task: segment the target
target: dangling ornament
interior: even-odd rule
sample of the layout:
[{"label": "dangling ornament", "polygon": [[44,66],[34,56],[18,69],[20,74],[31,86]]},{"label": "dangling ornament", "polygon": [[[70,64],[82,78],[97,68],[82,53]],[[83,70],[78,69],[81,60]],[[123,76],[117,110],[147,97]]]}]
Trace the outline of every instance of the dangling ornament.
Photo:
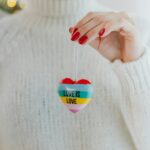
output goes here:
[{"label": "dangling ornament", "polygon": [[81,111],[86,106],[90,103],[93,93],[93,88],[92,84],[89,80],[85,79],[81,79],[79,80],[77,79],[78,69],[78,52],[76,48],[74,48],[74,52],[75,60],[74,58],[75,64],[75,80],[74,80],[71,78],[65,78],[60,81],[58,89],[58,93],[62,102],[72,113],[76,113]]},{"label": "dangling ornament", "polygon": [[76,113],[82,110],[91,100],[93,93],[93,88],[90,81],[89,81],[85,79],[81,79],[77,81],[74,81],[70,78],[66,78],[62,80],[59,86],[58,91],[60,98],[62,102],[71,112]]}]

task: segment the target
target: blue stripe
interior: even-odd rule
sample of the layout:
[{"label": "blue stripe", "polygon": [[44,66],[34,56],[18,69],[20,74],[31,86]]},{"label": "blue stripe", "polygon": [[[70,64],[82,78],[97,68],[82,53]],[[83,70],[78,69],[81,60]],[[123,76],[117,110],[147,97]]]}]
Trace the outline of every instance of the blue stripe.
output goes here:
[{"label": "blue stripe", "polygon": [[67,91],[63,90],[57,92],[59,93],[59,96],[64,97],[72,97],[85,98],[91,98],[93,93],[92,92],[88,92],[82,91],[78,92],[78,93],[77,95],[76,92],[78,91],[74,91],[73,89],[73,95],[71,94],[70,96],[68,92],[67,94]]},{"label": "blue stripe", "polygon": [[60,84],[59,89],[58,87],[58,91],[68,90],[77,91],[84,91],[87,92],[85,91],[92,92],[93,92],[93,86],[91,85],[75,84],[76,85],[70,84]]}]

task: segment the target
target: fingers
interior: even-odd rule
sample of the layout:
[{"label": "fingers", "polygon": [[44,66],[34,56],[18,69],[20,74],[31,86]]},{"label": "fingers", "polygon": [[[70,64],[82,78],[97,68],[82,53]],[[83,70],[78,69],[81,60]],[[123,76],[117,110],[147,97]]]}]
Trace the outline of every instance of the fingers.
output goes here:
[{"label": "fingers", "polygon": [[90,12],[84,17],[74,26],[74,30],[76,30],[85,24],[92,20],[96,15],[96,13],[92,12]]},{"label": "fingers", "polygon": [[[98,33],[98,28],[95,28],[100,24],[103,19],[101,19],[105,13],[90,12],[73,27],[70,28],[69,31],[72,35],[71,40],[74,41],[78,41],[79,44],[84,44],[91,41],[92,38],[93,40],[96,34],[97,31]],[[94,31],[90,31],[94,29],[95,29]],[[98,34],[97,35],[98,37]]]},{"label": "fingers", "polygon": [[[90,31],[86,33],[86,34],[88,38],[87,43],[90,43],[98,37],[100,37],[104,34],[105,30],[104,28],[105,24],[106,23],[100,23],[100,24],[91,29]],[[101,29],[101,30],[100,31],[100,29]]]},{"label": "fingers", "polygon": [[89,12],[86,16],[81,19],[74,27],[73,26],[71,30],[68,30],[73,34],[82,26],[92,20],[94,16],[92,12]]},{"label": "fingers", "polygon": [[[91,35],[94,35],[95,32],[96,35],[96,31],[95,30],[97,30],[99,29],[95,27],[99,26],[100,22],[97,18],[95,18],[93,19],[87,23],[83,25],[75,31],[72,35],[71,40],[73,41],[77,41],[78,39],[79,44],[85,44],[88,40],[89,42],[89,37],[91,40]],[[94,29],[94,32],[92,30]]]},{"label": "fingers", "polygon": [[104,37],[108,36],[111,32],[116,31],[120,33],[120,34],[124,36],[128,34],[132,34],[134,30],[133,24],[132,24],[124,17],[119,14],[115,13],[109,13],[89,13],[73,27],[70,29],[70,33],[72,33],[71,41],[78,41],[80,45],[81,44],[90,43],[90,42],[98,37],[104,38]]},{"label": "fingers", "polygon": [[[95,38],[100,37],[104,34],[105,30],[104,28],[105,24],[106,23],[101,23],[97,22],[94,20],[93,20],[89,22],[77,30],[72,36],[71,40],[74,41],[78,41],[80,45],[81,43],[83,46],[83,44],[92,42]],[[72,27],[70,30],[71,34],[73,30],[73,29]]]},{"label": "fingers", "polygon": [[107,36],[112,32],[116,31],[120,33],[122,35],[132,34],[134,30],[133,28],[134,28],[132,24],[129,23],[126,19],[122,20],[121,21],[117,19],[118,20],[113,20],[109,21],[106,23],[105,24],[104,29],[105,27],[105,32],[102,36],[102,37],[106,37]]}]

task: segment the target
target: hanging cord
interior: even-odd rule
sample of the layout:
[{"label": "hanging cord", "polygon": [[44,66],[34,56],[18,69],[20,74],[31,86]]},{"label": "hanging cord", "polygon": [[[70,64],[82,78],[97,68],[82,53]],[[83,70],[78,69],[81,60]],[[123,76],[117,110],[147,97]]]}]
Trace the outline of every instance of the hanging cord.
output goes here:
[{"label": "hanging cord", "polygon": [[[79,51],[76,46],[75,43],[73,47],[74,49],[74,57],[75,71],[75,77],[74,77],[76,81],[78,78],[78,72],[79,58]],[[99,40],[97,48],[97,50],[99,50],[101,42],[101,37],[99,37],[99,39],[97,40]]]},{"label": "hanging cord", "polygon": [[101,37],[97,37],[99,38],[98,41],[99,39],[97,50],[98,52],[100,47],[101,41]]},{"label": "hanging cord", "polygon": [[77,80],[78,76],[78,64],[79,52],[76,46],[74,44],[74,57],[75,71],[75,80]]}]

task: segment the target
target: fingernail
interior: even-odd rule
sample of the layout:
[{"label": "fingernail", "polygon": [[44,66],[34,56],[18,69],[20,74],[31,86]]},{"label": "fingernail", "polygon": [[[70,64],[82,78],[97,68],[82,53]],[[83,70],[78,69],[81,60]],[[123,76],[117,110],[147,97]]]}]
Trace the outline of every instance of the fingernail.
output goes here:
[{"label": "fingernail", "polygon": [[72,41],[74,41],[78,39],[80,35],[79,31],[78,33],[77,31],[71,38]]},{"label": "fingernail", "polygon": [[103,28],[99,33],[100,38],[105,32],[105,28]]},{"label": "fingernail", "polygon": [[72,34],[73,34],[79,29],[77,28],[74,29]]},{"label": "fingernail", "polygon": [[87,42],[88,38],[85,34],[84,36],[79,39],[79,44],[83,44]]}]

